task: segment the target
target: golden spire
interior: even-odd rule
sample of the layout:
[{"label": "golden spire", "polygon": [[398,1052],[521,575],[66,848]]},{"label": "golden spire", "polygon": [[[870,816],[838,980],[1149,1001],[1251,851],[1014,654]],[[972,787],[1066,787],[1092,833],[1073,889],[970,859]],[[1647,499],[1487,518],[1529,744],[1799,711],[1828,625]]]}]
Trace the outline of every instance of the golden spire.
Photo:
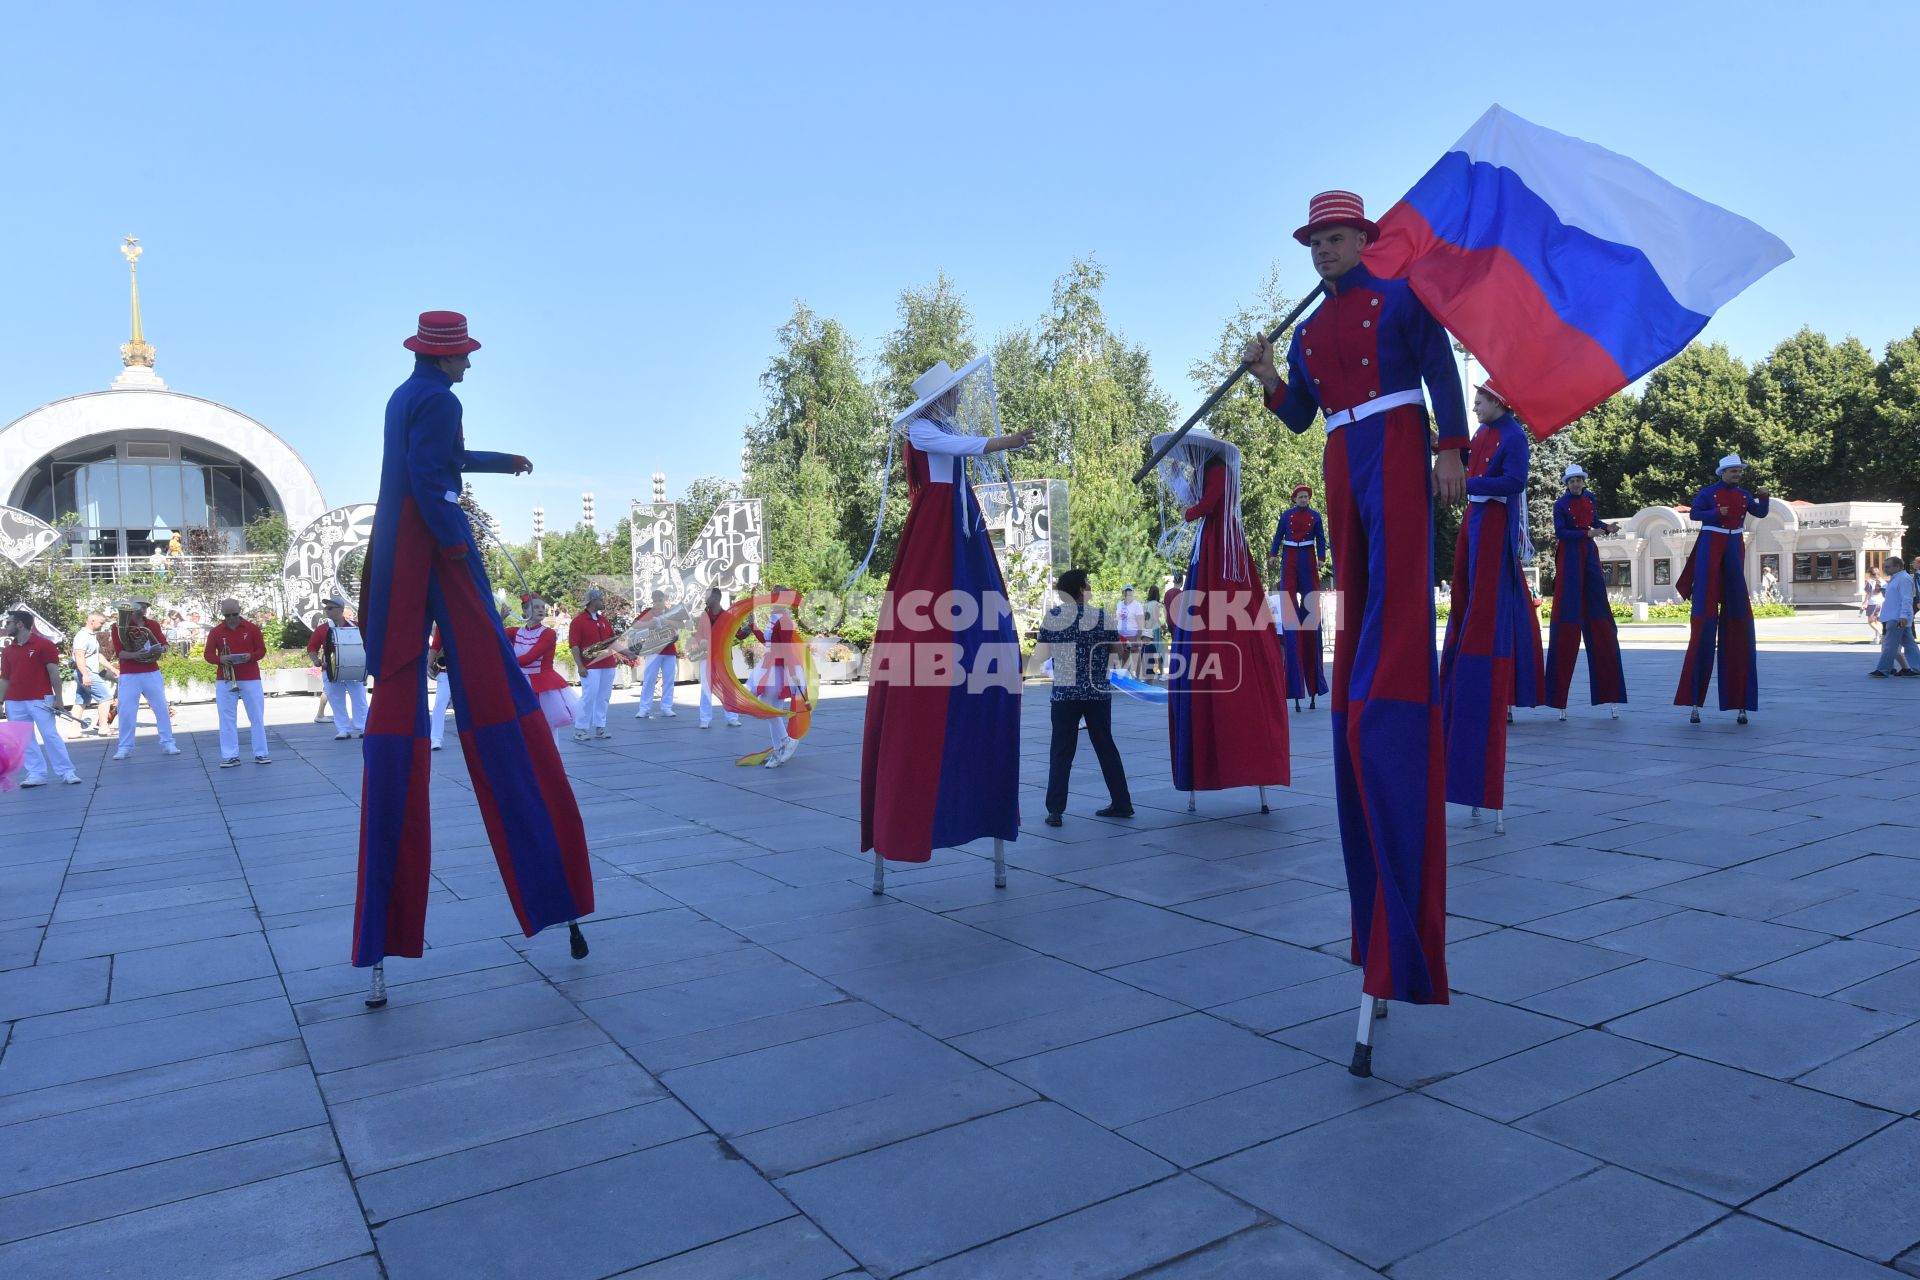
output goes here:
[{"label": "golden spire", "polygon": [[119,250],[129,263],[131,294],[131,336],[129,342],[121,345],[120,349],[124,365],[129,368],[140,367],[151,369],[155,362],[155,349],[143,339],[137,279],[137,262],[144,251],[135,236],[128,235]]}]

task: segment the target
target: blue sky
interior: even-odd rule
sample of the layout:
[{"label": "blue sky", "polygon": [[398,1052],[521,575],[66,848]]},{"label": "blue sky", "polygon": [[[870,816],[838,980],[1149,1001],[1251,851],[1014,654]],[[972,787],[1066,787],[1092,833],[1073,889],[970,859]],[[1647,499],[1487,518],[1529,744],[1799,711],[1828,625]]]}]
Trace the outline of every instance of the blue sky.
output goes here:
[{"label": "blue sky", "polygon": [[535,5],[524,3],[13,7],[4,19],[5,198],[0,207],[0,422],[112,379],[126,330],[122,235],[140,235],[145,328],[170,387],[228,403],[275,428],[309,459],[331,504],[371,498],[376,486],[381,406],[407,368],[399,343],[422,308],[464,309],[485,345],[463,390],[470,443],[532,456],[531,479],[480,478],[479,496],[517,537],[543,502],[551,527],[572,525],[583,488],[596,492],[603,525],[661,469],[675,495],[696,475],[737,473],[740,430],[762,403],[757,378],[796,299],[843,321],[871,353],[894,323],[897,292],[947,272],[971,304],[982,340],[1034,321],[1072,258],[1093,253],[1109,272],[1105,308],[1184,407],[1200,399],[1184,373],[1276,260],[1302,290],[1312,279],[1289,235],[1312,191],[1346,185],[1383,211],[1492,103],[1633,156],[1683,187],[1753,218],[1786,240],[1799,257],[1739,297],[1706,331],[1751,360],[1803,324],[1880,346],[1920,325],[1920,257],[1902,231],[1920,204],[1911,50],[1920,46],[1920,5],[1639,2],[1558,8],[1521,2],[1431,6],[1381,0],[1365,6],[1097,4]]}]

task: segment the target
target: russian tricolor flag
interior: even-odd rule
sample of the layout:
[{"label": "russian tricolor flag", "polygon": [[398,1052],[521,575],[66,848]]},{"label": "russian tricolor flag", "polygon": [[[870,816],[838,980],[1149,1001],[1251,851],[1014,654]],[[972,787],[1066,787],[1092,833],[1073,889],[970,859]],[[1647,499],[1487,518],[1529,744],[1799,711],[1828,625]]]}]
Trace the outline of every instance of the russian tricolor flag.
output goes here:
[{"label": "russian tricolor flag", "polygon": [[1495,104],[1380,222],[1380,235],[1365,257],[1368,269],[1383,277],[1405,277],[1422,302],[1483,364],[1519,416],[1541,440],[1682,350],[1718,308],[1793,254],[1782,241],[1752,222],[1676,187],[1629,158],[1528,122]]}]

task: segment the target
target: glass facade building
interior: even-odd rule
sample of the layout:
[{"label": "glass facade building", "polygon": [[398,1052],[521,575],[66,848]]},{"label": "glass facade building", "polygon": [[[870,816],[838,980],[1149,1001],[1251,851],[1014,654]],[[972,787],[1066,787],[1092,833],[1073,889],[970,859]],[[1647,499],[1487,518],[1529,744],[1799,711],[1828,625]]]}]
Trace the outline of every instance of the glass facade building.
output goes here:
[{"label": "glass facade building", "polygon": [[244,526],[258,516],[281,509],[272,490],[252,464],[201,442],[163,439],[95,439],[64,447],[37,462],[21,480],[15,505],[52,524],[71,512],[80,518],[70,553],[76,556],[141,558],[158,548],[164,551],[172,534],[207,528],[214,534],[211,550],[232,554],[244,551]]}]

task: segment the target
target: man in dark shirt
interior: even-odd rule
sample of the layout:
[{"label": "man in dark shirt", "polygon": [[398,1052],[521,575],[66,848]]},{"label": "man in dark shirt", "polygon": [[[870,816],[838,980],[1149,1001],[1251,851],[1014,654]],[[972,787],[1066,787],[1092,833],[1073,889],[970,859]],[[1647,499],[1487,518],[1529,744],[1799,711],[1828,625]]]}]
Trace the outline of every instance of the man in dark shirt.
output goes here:
[{"label": "man in dark shirt", "polygon": [[1045,822],[1052,827],[1061,827],[1072,763],[1077,750],[1078,727],[1083,719],[1110,795],[1110,805],[1095,814],[1102,817],[1132,817],[1133,809],[1121,759],[1111,733],[1111,691],[1107,672],[1110,649],[1120,641],[1119,633],[1104,611],[1089,605],[1090,587],[1086,571],[1072,568],[1056,581],[1058,596],[1042,621],[1038,640],[1048,647],[1053,664],[1052,733]]}]

